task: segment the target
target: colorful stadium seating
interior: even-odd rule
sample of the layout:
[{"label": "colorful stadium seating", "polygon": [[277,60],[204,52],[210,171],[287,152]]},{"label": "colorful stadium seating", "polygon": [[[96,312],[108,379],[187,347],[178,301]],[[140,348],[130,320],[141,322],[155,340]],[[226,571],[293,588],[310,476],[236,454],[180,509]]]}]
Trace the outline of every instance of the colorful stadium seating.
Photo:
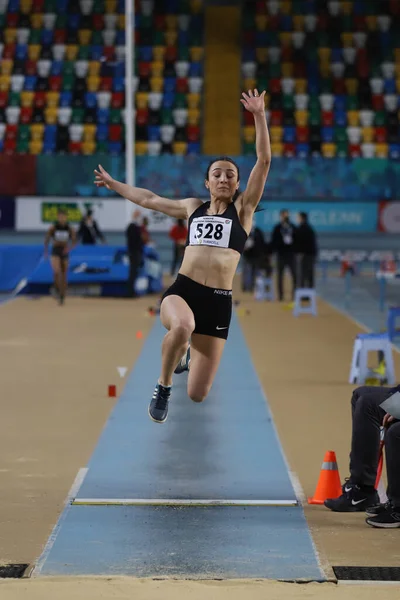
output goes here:
[{"label": "colorful stadium seating", "polygon": [[[124,152],[125,91],[125,9],[123,0],[0,0],[0,151],[7,153],[56,153],[91,154],[99,152],[118,154]],[[203,78],[203,25],[202,2],[198,0],[167,0],[155,7],[155,0],[136,0],[135,50],[136,154],[185,153],[200,153],[200,112]]]},{"label": "colorful stadium seating", "polygon": [[[399,112],[400,72],[400,0],[273,0],[261,1],[245,0],[243,23],[242,80],[244,89],[256,87],[267,92],[267,111],[270,127],[272,150],[275,155],[296,156],[321,155],[325,157],[341,156],[386,157],[398,158],[400,149]],[[254,135],[252,117],[244,111],[243,120],[243,154],[254,154]]]}]

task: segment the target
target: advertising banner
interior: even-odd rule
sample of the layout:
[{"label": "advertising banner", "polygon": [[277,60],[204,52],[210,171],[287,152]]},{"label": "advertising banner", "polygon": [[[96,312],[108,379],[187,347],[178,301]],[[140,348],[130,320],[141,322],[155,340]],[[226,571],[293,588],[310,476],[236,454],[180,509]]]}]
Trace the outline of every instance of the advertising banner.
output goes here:
[{"label": "advertising banner", "polygon": [[379,204],[379,220],[378,227],[379,231],[389,233],[400,233],[400,202],[381,201]]}]

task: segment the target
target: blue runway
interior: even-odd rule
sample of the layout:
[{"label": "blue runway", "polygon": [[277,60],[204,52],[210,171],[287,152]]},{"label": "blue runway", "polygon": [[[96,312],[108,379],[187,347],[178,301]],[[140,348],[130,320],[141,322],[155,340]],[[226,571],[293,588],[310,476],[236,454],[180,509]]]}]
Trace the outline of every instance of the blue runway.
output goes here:
[{"label": "blue runway", "polygon": [[[193,404],[186,395],[186,375],[176,376],[168,421],[163,425],[154,424],[146,414],[159,369],[161,340],[165,331],[157,320],[121,396],[102,434],[88,467],[88,472],[75,500],[82,505],[71,502],[66,509],[54,540],[39,562],[41,575],[95,575],[168,576],[198,578],[244,578],[255,577],[291,580],[324,580],[302,509],[298,504],[268,406],[258,380],[239,324],[234,317],[230,336],[213,390],[204,404]],[[154,502],[163,504],[177,500],[176,506],[155,506]],[[178,505],[187,502],[195,504],[197,500],[207,506]],[[221,502],[223,506],[206,505],[213,501]],[[112,506],[96,506],[104,501]],[[239,501],[239,507],[227,505]]]}]

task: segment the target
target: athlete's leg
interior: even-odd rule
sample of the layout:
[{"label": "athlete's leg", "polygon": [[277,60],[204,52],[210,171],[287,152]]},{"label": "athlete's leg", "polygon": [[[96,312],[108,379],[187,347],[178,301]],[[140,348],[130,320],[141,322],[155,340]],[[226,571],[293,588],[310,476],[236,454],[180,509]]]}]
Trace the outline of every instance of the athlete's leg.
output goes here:
[{"label": "athlete's leg", "polygon": [[66,294],[67,288],[67,278],[69,261],[68,258],[62,258],[64,259],[60,259],[61,271],[60,278],[61,282],[60,295],[61,299],[63,300]]},{"label": "athlete's leg", "polygon": [[195,402],[201,402],[207,397],[212,385],[220,363],[226,340],[220,338],[194,333],[191,338],[191,354],[190,369],[188,379],[188,396]]},{"label": "athlete's leg", "polygon": [[163,325],[168,331],[164,338],[162,345],[162,366],[159,381],[163,386],[170,386],[172,383],[172,377],[174,370],[187,349],[190,338],[195,327],[195,322],[193,313],[186,302],[180,296],[174,295],[169,295],[162,302],[160,310],[160,318]]},{"label": "athlete's leg", "polygon": [[59,295],[61,292],[61,259],[57,256],[51,256],[50,259],[52,269],[53,273],[54,285],[57,292]]}]

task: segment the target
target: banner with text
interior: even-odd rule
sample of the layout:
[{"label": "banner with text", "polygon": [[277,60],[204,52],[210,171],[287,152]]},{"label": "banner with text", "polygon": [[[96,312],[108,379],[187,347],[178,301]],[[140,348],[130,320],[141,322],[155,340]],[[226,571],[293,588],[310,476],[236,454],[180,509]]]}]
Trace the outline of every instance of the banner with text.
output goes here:
[{"label": "banner with text", "polygon": [[400,202],[393,202],[383,201],[379,203],[379,224],[378,229],[383,232],[390,233],[400,233]]}]

